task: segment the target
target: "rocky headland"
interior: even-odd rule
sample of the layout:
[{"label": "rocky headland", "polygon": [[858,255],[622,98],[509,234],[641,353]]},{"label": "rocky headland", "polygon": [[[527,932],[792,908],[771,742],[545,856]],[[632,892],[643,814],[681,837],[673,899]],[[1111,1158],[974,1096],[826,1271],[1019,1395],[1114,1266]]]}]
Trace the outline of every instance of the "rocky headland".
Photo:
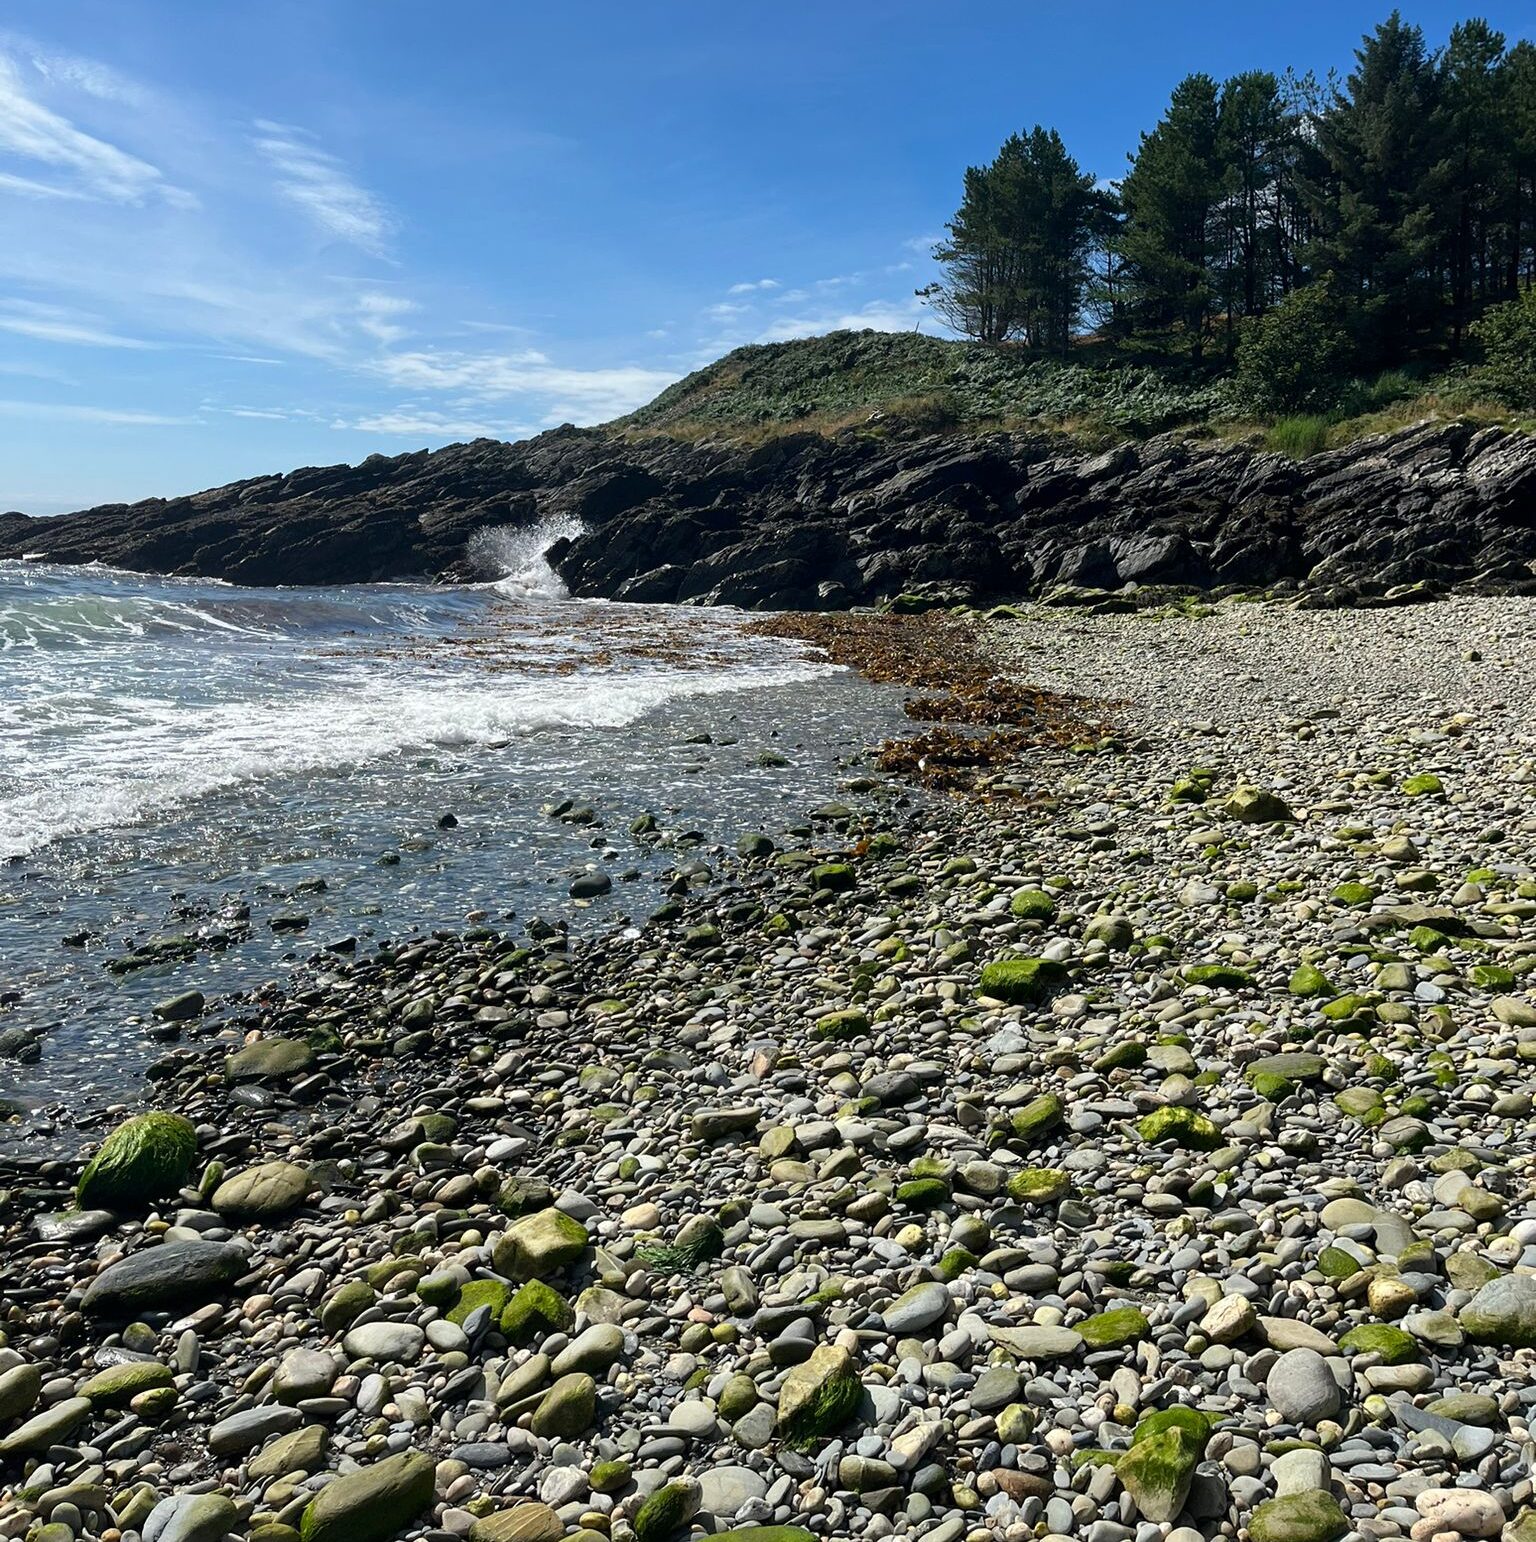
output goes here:
[{"label": "rocky headland", "polygon": [[[679,844],[667,902],[593,942],[476,928],[328,958],[253,998],[168,1000],[161,1013],[184,1037],[151,1070],[148,1118],[129,1108],[93,1161],[12,1163],[0,1255],[0,1535],[42,1542],[317,1542],[751,1539],[1367,1542],[1536,1537],[1536,1206],[1530,1124],[1536,1102],[1536,713],[1528,690],[1536,649],[1523,600],[1460,598],[1407,610],[1324,613],[1227,600],[1206,614],[1086,615],[1034,606],[977,627],[982,652],[1034,686],[1099,703],[1095,734],[1070,744],[1047,734],[963,799],[919,793],[860,766],[833,802],[721,848]],[[676,838],[644,817],[611,844]]]},{"label": "rocky headland", "polygon": [[644,430],[560,429],[517,444],[489,440],[255,479],[174,499],[102,507],[48,520],[0,514],[0,558],[24,556],[263,585],[493,576],[474,544],[485,530],[551,525],[566,531],[549,555],[573,595],[628,600],[827,610],[885,602],[909,593],[974,602],[1129,586],[1299,589],[1320,605],[1465,589],[1536,593],[1536,437],[1457,422],[1427,424],[1300,459],[1176,433],[1088,455],[1042,433],[781,432],[758,446],[727,434],[694,442]]}]

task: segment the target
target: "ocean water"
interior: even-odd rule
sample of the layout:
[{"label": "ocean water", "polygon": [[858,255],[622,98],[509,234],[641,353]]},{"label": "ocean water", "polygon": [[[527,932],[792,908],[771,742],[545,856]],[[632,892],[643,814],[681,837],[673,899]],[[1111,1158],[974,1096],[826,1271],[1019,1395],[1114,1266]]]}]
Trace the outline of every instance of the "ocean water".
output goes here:
[{"label": "ocean water", "polygon": [[[645,916],[665,898],[657,875],[681,853],[634,841],[628,822],[650,811],[666,831],[726,842],[751,829],[778,830],[835,790],[852,757],[896,728],[899,699],[782,641],[749,635],[739,614],[570,601],[538,555],[557,531],[487,538],[478,552],[491,577],[481,585],[259,590],[98,570],[0,562],[0,1095],[18,1106],[0,1141],[66,1144],[74,1120],[141,1093],[143,1068],[165,1049],[150,1032],[152,1004],[182,990],[246,991],[351,938],[358,946],[479,919],[517,934],[533,916],[582,931]],[[168,937],[186,954],[121,974],[111,964]],[[595,868],[611,875],[613,891],[588,903],[570,900],[572,878]],[[566,797],[594,808],[600,824],[575,826],[543,811]]]}]

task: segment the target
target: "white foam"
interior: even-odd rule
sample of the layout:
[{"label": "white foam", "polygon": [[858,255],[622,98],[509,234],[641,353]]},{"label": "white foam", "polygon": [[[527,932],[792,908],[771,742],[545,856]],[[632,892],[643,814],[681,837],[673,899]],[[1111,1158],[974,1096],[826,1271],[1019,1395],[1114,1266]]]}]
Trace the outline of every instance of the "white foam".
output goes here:
[{"label": "white foam", "polygon": [[546,519],[527,527],[504,526],[477,530],[467,544],[467,555],[479,571],[494,579],[497,591],[511,598],[538,601],[560,601],[569,597],[567,587],[547,562],[545,554],[559,539],[574,539],[583,529],[578,519]]},{"label": "white foam", "polygon": [[127,826],[234,786],[309,773],[342,772],[380,759],[446,747],[464,747],[555,730],[622,728],[663,703],[688,697],[797,683],[829,673],[829,666],[808,660],[762,660],[720,670],[663,670],[556,677],[466,673],[434,680],[394,678],[398,667],[385,660],[347,665],[338,684],[311,695],[269,696],[199,708],[170,700],[120,695],[86,732],[52,739],[47,765],[0,760],[0,856],[26,855],[65,835]]}]

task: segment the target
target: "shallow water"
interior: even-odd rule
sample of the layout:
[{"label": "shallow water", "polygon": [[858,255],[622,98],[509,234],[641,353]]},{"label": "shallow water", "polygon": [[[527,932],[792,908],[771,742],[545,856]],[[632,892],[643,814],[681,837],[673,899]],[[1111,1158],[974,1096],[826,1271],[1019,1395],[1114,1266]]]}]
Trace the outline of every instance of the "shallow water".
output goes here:
[{"label": "shallow water", "polygon": [[[679,856],[634,842],[626,828],[637,812],[654,811],[664,827],[728,841],[746,829],[777,829],[836,788],[843,761],[890,732],[900,718],[897,696],[806,656],[795,644],[749,636],[732,613],[568,601],[530,547],[486,553],[510,574],[473,588],[381,585],[319,590],[254,590],[101,571],[0,563],[0,1039],[0,1047],[43,1029],[38,1060],[0,1056],[0,1091],[25,1109],[0,1135],[41,1144],[102,1102],[132,1099],[160,1045],[144,1032],[152,1003],[194,986],[211,996],[255,986],[339,939],[396,936],[462,923],[478,913],[515,931],[533,914],[589,929],[648,914],[663,899],[653,875]],[[190,937],[193,956],[117,976],[107,965],[155,936]],[[568,899],[571,877],[595,865],[615,878],[613,892],[587,906]],[[596,807],[601,826],[571,826],[540,811],[565,796]],[[302,933],[273,932],[273,918],[307,915]]]}]

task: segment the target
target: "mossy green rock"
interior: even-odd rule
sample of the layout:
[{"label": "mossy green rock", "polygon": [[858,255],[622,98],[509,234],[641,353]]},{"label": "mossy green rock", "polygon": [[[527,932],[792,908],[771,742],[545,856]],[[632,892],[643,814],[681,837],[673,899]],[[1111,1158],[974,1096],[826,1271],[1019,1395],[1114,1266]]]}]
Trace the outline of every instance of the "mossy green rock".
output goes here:
[{"label": "mossy green rock", "polygon": [[590,1374],[574,1372],[559,1378],[544,1395],[533,1413],[531,1425],[534,1434],[543,1438],[575,1438],[590,1428],[596,1419],[596,1383]]},{"label": "mossy green rock", "polygon": [[461,1326],[470,1314],[483,1305],[491,1308],[492,1320],[500,1320],[508,1302],[509,1295],[506,1285],[500,1280],[482,1280],[469,1281],[458,1292],[456,1300],[447,1313],[448,1320]]},{"label": "mossy green rock", "polygon": [[818,1542],[814,1535],[803,1528],[788,1525],[782,1526],[750,1526],[714,1533],[710,1542]]},{"label": "mossy green rock", "polygon": [[1332,1280],[1341,1280],[1350,1278],[1360,1272],[1362,1266],[1356,1257],[1343,1249],[1335,1247],[1326,1247],[1319,1253],[1318,1268],[1325,1277]]},{"label": "mossy green rock", "polygon": [[1308,1083],[1320,1079],[1327,1064],[1321,1055],[1304,1051],[1293,1051],[1263,1057],[1250,1063],[1246,1070],[1250,1083],[1257,1087],[1259,1079],[1265,1077],[1279,1078],[1288,1083]]},{"label": "mossy green rock", "polygon": [[1350,1520],[1332,1495],[1322,1490],[1310,1490],[1264,1501],[1254,1509],[1247,1525],[1251,1542],[1336,1542],[1351,1529]]},{"label": "mossy green rock", "polygon": [[1055,1093],[1044,1093],[1015,1112],[1010,1119],[1010,1129],[1015,1138],[1026,1143],[1033,1143],[1042,1139],[1058,1127],[1065,1118],[1065,1106]]},{"label": "mossy green rock", "polygon": [[1370,885],[1356,881],[1346,881],[1336,886],[1330,896],[1335,902],[1350,908],[1363,908],[1372,904],[1376,897],[1377,891]]},{"label": "mossy green rock", "polygon": [[720,1418],[731,1425],[760,1403],[761,1399],[753,1378],[743,1373],[733,1375],[722,1390],[717,1401],[717,1408]]},{"label": "mossy green rock", "polygon": [[813,889],[826,892],[844,892],[852,890],[856,886],[857,876],[853,867],[844,863],[827,863],[812,869],[809,876]]},{"label": "mossy green rock", "polygon": [[684,1529],[699,1507],[699,1489],[697,1483],[689,1480],[674,1480],[665,1483],[651,1494],[634,1514],[631,1523],[636,1542],[667,1542]]},{"label": "mossy green rock", "polygon": [[523,1346],[554,1332],[567,1332],[574,1323],[574,1312],[563,1296],[544,1281],[526,1281],[505,1303],[499,1314],[499,1328],[511,1343]]},{"label": "mossy green rock", "polygon": [[854,1359],[846,1349],[832,1344],[819,1344],[805,1362],[792,1368],[784,1378],[778,1399],[777,1424],[781,1436],[793,1446],[810,1446],[835,1434],[852,1418],[864,1395]]},{"label": "mossy green rock", "polygon": [[1536,1348],[1536,1276],[1511,1274],[1490,1281],[1481,1287],[1460,1313],[1461,1325],[1473,1342],[1507,1348]]},{"label": "mossy green rock", "polygon": [[1254,983],[1252,976],[1246,971],[1228,964],[1213,963],[1187,966],[1182,973],[1188,983],[1212,988],[1243,989],[1251,988]]},{"label": "mossy green rock", "polygon": [[1250,785],[1240,785],[1231,792],[1222,804],[1228,816],[1246,824],[1286,822],[1293,821],[1295,816],[1285,800],[1276,793]]},{"label": "mossy green rock", "polygon": [[339,1333],[350,1327],[357,1318],[377,1301],[377,1290],[364,1280],[353,1280],[345,1283],[329,1296],[321,1306],[319,1317],[321,1327],[330,1333]]},{"label": "mossy green rock", "polygon": [[411,1525],[434,1500],[435,1464],[431,1457],[421,1452],[404,1452],[336,1478],[326,1484],[304,1511],[300,1529],[304,1542],[387,1542]]},{"label": "mossy green rock", "polygon": [[1091,1349],[1127,1347],[1149,1336],[1150,1325],[1145,1315],[1138,1309],[1128,1307],[1109,1310],[1093,1315],[1074,1325]]},{"label": "mossy green rock", "polygon": [[1324,974],[1316,966],[1309,964],[1302,964],[1291,975],[1288,984],[1290,994],[1299,998],[1305,999],[1334,995],[1334,987]]},{"label": "mossy green rock", "polygon": [[1348,1354],[1373,1354],[1387,1365],[1399,1365],[1416,1361],[1421,1357],[1418,1340],[1404,1330],[1388,1324],[1362,1324],[1345,1333],[1339,1341],[1340,1349]]},{"label": "mossy green rock", "polygon": [[1183,1429],[1170,1427],[1136,1440],[1129,1451],[1114,1464],[1122,1485],[1131,1496],[1144,1519],[1159,1524],[1171,1523],[1182,1510],[1188,1497],[1201,1449]]},{"label": "mossy green rock", "polygon": [[159,1362],[143,1361],[118,1364],[97,1372],[78,1388],[78,1395],[87,1398],[97,1407],[123,1407],[139,1393],[155,1388],[172,1386],[174,1375],[170,1367]]},{"label": "mossy green rock", "polygon": [[1057,1169],[1034,1167],[1021,1170],[1010,1177],[1006,1186],[1009,1197],[1019,1203],[1052,1204],[1066,1197],[1072,1191],[1072,1178],[1067,1172]]},{"label": "mossy green rock", "polygon": [[543,1279],[560,1272],[581,1257],[589,1242],[587,1230],[581,1223],[558,1209],[552,1207],[518,1219],[501,1237],[493,1249],[493,1267],[497,1273],[516,1281]]},{"label": "mossy green rock", "polygon": [[851,1008],[825,1013],[816,1021],[815,1032],[818,1038],[836,1041],[858,1038],[869,1030],[869,1020],[867,1014],[861,1009]]},{"label": "mossy green rock", "polygon": [[1221,1144],[1220,1132],[1209,1117],[1196,1110],[1176,1105],[1169,1105],[1149,1113],[1138,1122],[1137,1129],[1142,1139],[1152,1145],[1170,1139],[1183,1149],[1200,1151],[1217,1149]]},{"label": "mossy green rock", "polygon": [[315,1063],[315,1051],[307,1041],[275,1037],[252,1042],[225,1060],[225,1078],[231,1085],[251,1081],[294,1077],[312,1069]]},{"label": "mossy green rock", "polygon": [[1444,793],[1444,787],[1440,777],[1433,772],[1422,772],[1410,776],[1403,781],[1402,790],[1406,796],[1421,797],[1438,795]]},{"label": "mossy green rock", "polygon": [[951,1199],[951,1192],[947,1183],[936,1176],[909,1180],[897,1186],[894,1197],[897,1203],[910,1209],[929,1210],[946,1204]]},{"label": "mossy green rock", "polygon": [[142,1209],[157,1200],[173,1196],[189,1179],[197,1148],[196,1131],[190,1122],[179,1115],[152,1111],[126,1120],[109,1135],[82,1174],[75,1193],[80,1207],[119,1210]]},{"label": "mossy green rock", "polygon": [[984,966],[980,978],[980,991],[985,996],[1013,1004],[1038,1003],[1048,998],[1052,991],[1066,980],[1069,971],[1058,961],[1033,957],[996,960]]},{"label": "mossy green rock", "polygon": [[1050,920],[1055,916],[1057,908],[1055,900],[1049,893],[1039,889],[1022,889],[1015,892],[1010,905],[1010,911],[1013,916],[1021,919]]}]

